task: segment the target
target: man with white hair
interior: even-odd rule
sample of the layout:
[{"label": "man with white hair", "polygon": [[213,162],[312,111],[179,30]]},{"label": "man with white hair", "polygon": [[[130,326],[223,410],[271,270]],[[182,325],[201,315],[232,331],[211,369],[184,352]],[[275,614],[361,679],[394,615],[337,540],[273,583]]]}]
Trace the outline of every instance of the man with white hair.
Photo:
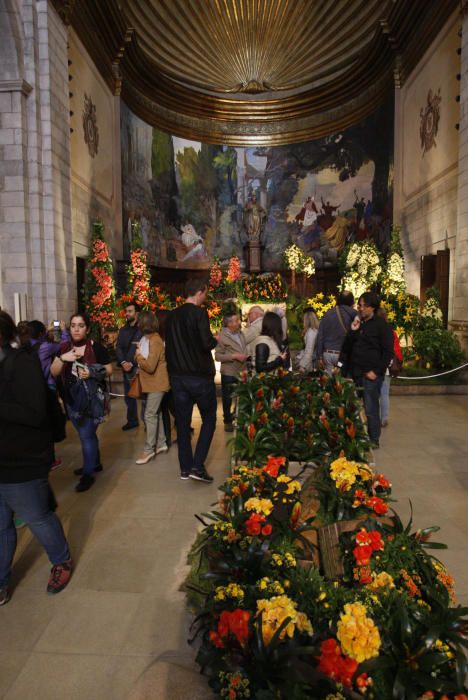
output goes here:
[{"label": "man with white hair", "polygon": [[247,347],[247,353],[250,357],[254,357],[255,353],[255,342],[261,333],[264,314],[264,310],[259,306],[252,306],[249,311],[247,317],[247,326],[242,331]]}]

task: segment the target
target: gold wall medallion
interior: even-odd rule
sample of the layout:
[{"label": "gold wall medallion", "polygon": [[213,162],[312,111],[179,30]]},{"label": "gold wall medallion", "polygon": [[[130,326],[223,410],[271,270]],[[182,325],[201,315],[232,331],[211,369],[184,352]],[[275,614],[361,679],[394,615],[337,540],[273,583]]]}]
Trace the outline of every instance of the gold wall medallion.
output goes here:
[{"label": "gold wall medallion", "polygon": [[427,103],[425,107],[421,108],[420,113],[420,137],[423,158],[425,153],[437,145],[436,140],[440,118],[440,104],[442,99],[440,93],[440,87],[437,93],[433,93],[432,89],[429,89],[427,97]]},{"label": "gold wall medallion", "polygon": [[97,155],[99,144],[99,132],[97,124],[96,107],[90,98],[85,93],[85,97],[83,113],[83,120],[84,140],[88,147],[89,155],[93,158]]}]

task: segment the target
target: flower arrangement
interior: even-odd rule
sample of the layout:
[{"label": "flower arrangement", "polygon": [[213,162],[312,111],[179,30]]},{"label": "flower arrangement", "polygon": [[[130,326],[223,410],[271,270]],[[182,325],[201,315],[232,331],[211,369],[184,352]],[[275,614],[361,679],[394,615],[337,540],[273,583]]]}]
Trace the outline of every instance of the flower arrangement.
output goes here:
[{"label": "flower arrangement", "polygon": [[353,383],[344,381],[339,376],[331,378],[324,374],[319,377],[303,377],[280,369],[275,373],[262,373],[249,377],[245,372],[235,390],[238,398],[237,432],[233,442],[234,454],[241,459],[254,460],[272,453],[285,455],[288,459],[302,461],[323,459],[327,456],[338,458],[343,449],[353,458],[363,459],[368,449],[368,438],[360,416],[360,403]]},{"label": "flower arrangement", "polygon": [[312,277],[315,273],[315,263],[314,259],[303,251],[300,247],[295,244],[292,244],[283,251],[283,257],[286,267],[293,272],[303,273],[307,277]]},{"label": "flower arrangement", "polygon": [[261,302],[284,302],[288,295],[286,286],[283,279],[279,273],[274,274],[269,273],[265,274],[253,274],[243,277],[241,281],[241,288],[240,295],[245,302]]},{"label": "flower arrangement", "polygon": [[[463,653],[464,609],[450,607],[454,583],[442,565],[427,552],[429,536],[436,528],[410,533],[411,522],[405,529],[397,515],[390,524],[374,519],[363,521],[360,528],[341,537],[346,574],[341,582],[326,580],[315,566],[303,566],[306,549],[302,538],[314,525],[314,518],[301,521],[301,485],[288,475],[285,457],[270,457],[258,466],[237,465],[223,486],[218,509],[199,517],[204,526],[199,547],[209,561],[208,589],[195,624],[200,640],[197,660],[207,673],[211,687],[219,697],[240,698],[345,698],[431,698],[466,698],[464,684],[466,665]],[[333,466],[338,481],[344,482],[346,470],[353,474],[358,467]]]},{"label": "flower arrangement", "polygon": [[112,263],[107,244],[104,239],[104,225],[100,222],[94,222],[92,230],[90,251],[85,274],[84,295],[85,309],[90,318],[93,332],[98,334],[100,329],[114,327],[116,323],[116,296]]},{"label": "flower arrangement", "polygon": [[333,295],[326,295],[320,292],[314,296],[307,299],[303,307],[312,307],[314,310],[319,320],[320,320],[327,311],[336,306],[336,297]]},{"label": "flower arrangement", "polygon": [[401,227],[393,224],[391,234],[391,238],[388,257],[383,272],[381,282],[381,288],[382,294],[386,296],[391,295],[397,295],[401,292],[406,292],[405,267],[403,252],[400,239]]},{"label": "flower arrangement", "polygon": [[[321,378],[304,387],[304,397],[294,375],[284,372],[272,377],[244,377],[239,388],[239,423],[243,438],[234,445],[235,454],[245,453],[245,462],[235,465],[222,490],[216,510],[198,517],[204,526],[196,550],[204,558],[207,586],[195,625],[200,644],[196,660],[208,676],[211,688],[221,698],[345,700],[362,697],[377,700],[468,700],[465,681],[468,668],[464,652],[467,608],[455,607],[454,582],[444,566],[428,550],[446,546],[430,540],[436,526],[412,531],[412,519],[405,527],[395,511],[389,509],[391,485],[385,476],[373,470],[355,440],[360,428],[349,403],[354,398],[337,385],[337,378]],[[338,542],[344,572],[340,579],[328,579],[311,559],[314,530],[338,521],[347,521]],[[311,423],[306,427],[313,436],[308,455],[318,464],[307,488],[288,473],[288,462],[281,450],[305,414]],[[318,502],[311,509],[307,494]],[[303,404],[315,404],[309,414]]]},{"label": "flower arrangement", "polygon": [[349,291],[353,293],[356,300],[366,291],[377,285],[381,277],[383,270],[381,258],[379,253],[374,243],[370,241],[366,240],[365,241],[355,242],[346,247],[340,258],[340,264],[343,270],[342,278],[339,287],[340,291]]},{"label": "flower arrangement", "polygon": [[241,266],[239,257],[235,255],[230,257],[226,276],[226,280],[229,284],[233,284],[239,280],[241,276]]},{"label": "flower arrangement", "polygon": [[123,319],[125,312],[124,307],[131,301],[135,301],[142,310],[156,311],[157,306],[154,289],[151,284],[151,274],[149,268],[149,257],[147,252],[142,247],[140,227],[139,223],[132,223],[132,249],[130,255],[130,264],[126,266],[127,276],[127,289],[125,294],[119,299],[120,315]]}]

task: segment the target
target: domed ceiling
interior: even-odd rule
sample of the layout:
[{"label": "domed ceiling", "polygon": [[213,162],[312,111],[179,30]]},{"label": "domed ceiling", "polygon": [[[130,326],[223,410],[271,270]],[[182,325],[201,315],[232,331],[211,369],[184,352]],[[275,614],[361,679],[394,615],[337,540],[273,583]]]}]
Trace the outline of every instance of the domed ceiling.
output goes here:
[{"label": "domed ceiling", "polygon": [[55,1],[56,7],[70,21],[115,93],[120,94],[132,110],[146,121],[174,134],[204,141],[237,145],[261,145],[299,141],[326,135],[349,126],[374,109],[397,83],[402,82],[457,5],[457,0],[287,0],[91,0]]}]

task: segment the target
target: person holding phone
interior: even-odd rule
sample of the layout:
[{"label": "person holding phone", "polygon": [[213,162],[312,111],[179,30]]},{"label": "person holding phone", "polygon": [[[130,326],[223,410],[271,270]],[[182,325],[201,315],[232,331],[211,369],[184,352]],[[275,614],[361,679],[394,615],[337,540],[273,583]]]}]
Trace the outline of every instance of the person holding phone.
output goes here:
[{"label": "person holding phone", "polygon": [[[137,428],[139,424],[137,400],[128,396],[131,381],[135,375],[137,370],[137,364],[135,358],[135,353],[139,342],[142,337],[142,333],[138,324],[139,308],[135,302],[129,302],[125,309],[126,324],[119,330],[116,348],[116,355],[117,363],[121,366],[123,374],[124,390],[125,402],[127,409],[126,423],[122,426],[122,430],[127,431]],[[141,410],[142,418],[146,407],[142,405]]]},{"label": "person holding phone", "polygon": [[94,473],[103,469],[100,461],[97,428],[104,418],[105,410],[105,398],[103,387],[106,378],[112,374],[112,367],[109,354],[105,347],[89,338],[90,323],[86,314],[78,313],[70,318],[70,341],[61,344],[58,356],[54,360],[51,367],[51,375],[56,378],[60,376],[63,382],[66,408],[68,415],[80,438],[83,457],[83,467],[75,470],[75,474],[81,477],[75,489],[78,493],[88,490],[94,484]]}]

